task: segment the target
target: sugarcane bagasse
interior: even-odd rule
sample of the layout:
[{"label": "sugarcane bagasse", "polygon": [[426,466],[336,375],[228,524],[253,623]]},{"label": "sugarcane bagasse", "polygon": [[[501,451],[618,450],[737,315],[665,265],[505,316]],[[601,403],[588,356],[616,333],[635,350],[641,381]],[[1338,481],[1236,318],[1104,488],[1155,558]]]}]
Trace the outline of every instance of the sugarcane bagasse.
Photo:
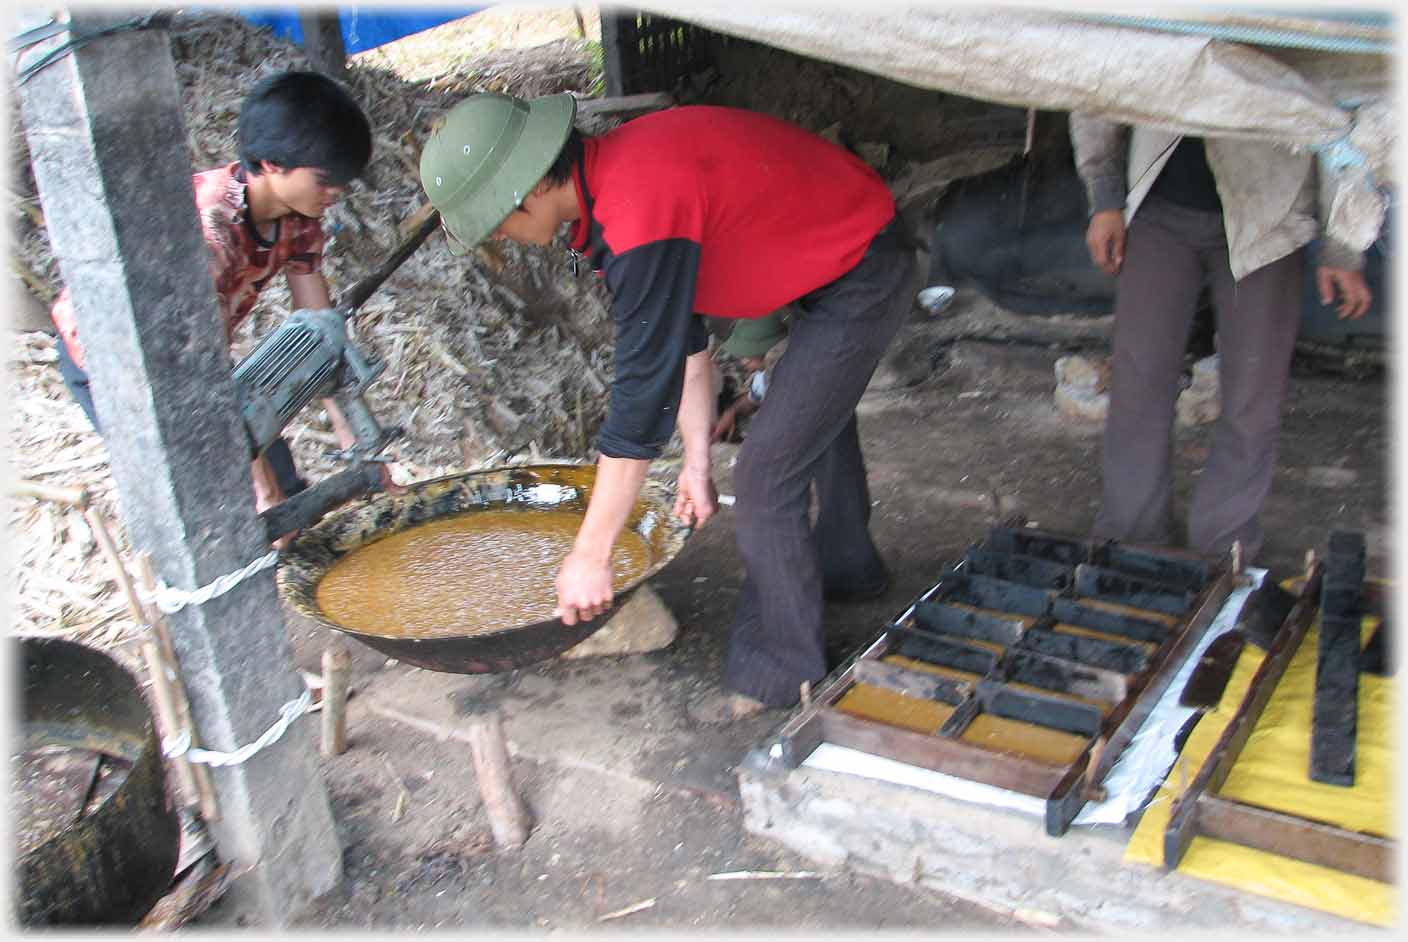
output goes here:
[{"label": "sugarcane bagasse", "polygon": [[[555,606],[554,576],[571,548],[583,516],[571,510],[498,509],[471,512],[418,525],[355,549],[331,568],[315,589],[318,606],[331,621],[350,630],[387,637],[408,638],[462,637],[489,633],[550,619]],[[627,529],[620,537],[612,553],[613,586],[619,590],[650,567],[651,550],[641,537]]]}]

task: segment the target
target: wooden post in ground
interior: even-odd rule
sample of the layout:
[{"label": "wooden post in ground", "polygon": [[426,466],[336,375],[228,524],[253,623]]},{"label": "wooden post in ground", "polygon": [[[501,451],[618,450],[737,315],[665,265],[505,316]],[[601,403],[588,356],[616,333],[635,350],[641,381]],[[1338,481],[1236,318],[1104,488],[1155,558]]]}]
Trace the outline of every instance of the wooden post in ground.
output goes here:
[{"label": "wooden post in ground", "polygon": [[500,714],[497,710],[490,710],[473,717],[467,730],[480,789],[496,844],[501,848],[516,848],[525,844],[529,831],[528,811],[512,785],[508,752]]},{"label": "wooden post in ground", "polygon": [[346,707],[348,695],[348,677],[350,665],[350,658],[346,650],[339,645],[327,649],[322,656],[323,685],[322,714],[322,756],[327,757],[344,753],[347,749]]},{"label": "wooden post in ground", "polygon": [[303,48],[313,66],[320,71],[339,81],[345,81],[347,77],[346,51],[342,34],[340,16],[337,8],[321,9],[300,10],[299,19],[303,34]]}]

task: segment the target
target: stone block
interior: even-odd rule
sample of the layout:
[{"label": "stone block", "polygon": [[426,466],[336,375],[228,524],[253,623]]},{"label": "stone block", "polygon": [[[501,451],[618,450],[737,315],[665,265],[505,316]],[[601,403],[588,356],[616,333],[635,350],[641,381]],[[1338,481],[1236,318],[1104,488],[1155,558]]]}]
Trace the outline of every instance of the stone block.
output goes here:
[{"label": "stone block", "polygon": [[658,650],[666,647],[674,641],[678,633],[678,622],[651,586],[647,583],[641,585],[601,629],[560,655],[560,659],[569,660],[598,656],[635,654]]}]

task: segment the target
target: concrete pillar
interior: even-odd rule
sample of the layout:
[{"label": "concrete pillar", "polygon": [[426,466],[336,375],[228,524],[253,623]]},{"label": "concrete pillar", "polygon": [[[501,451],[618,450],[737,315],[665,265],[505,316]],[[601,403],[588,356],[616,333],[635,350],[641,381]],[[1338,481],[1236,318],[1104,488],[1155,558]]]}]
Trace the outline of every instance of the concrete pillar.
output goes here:
[{"label": "concrete pillar", "polygon": [[[132,546],[150,553],[157,573],[167,584],[189,592],[264,555],[269,549],[254,511],[248,453],[192,191],[190,158],[168,35],[157,29],[107,35],[77,48],[18,87],[31,158],[53,248],[73,297],[94,396]],[[278,926],[341,879],[341,856],[325,788],[317,770],[314,726],[305,718],[294,723],[280,741],[238,766],[212,769],[222,817],[211,826],[221,857],[249,873],[236,881],[221,909],[247,923]],[[255,740],[277,719],[278,706],[300,695],[271,572],[266,570],[203,606],[190,606],[168,618],[202,746],[228,752]],[[85,34],[130,18],[132,14],[93,8],[72,13],[71,33]],[[20,68],[69,39],[62,32],[18,57]],[[16,17],[20,31],[43,22],[36,10],[21,8]]]}]

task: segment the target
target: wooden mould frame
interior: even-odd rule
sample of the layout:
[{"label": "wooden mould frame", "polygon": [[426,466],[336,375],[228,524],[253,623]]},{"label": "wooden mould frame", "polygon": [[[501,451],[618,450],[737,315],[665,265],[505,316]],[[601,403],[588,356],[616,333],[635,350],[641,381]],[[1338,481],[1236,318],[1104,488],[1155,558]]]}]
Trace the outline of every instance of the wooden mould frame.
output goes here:
[{"label": "wooden mould frame", "polygon": [[[1104,796],[1100,784],[1169,685],[1175,672],[1221,609],[1237,578],[1232,560],[1216,563],[1192,554],[1076,539],[1032,528],[994,527],[986,541],[978,544],[872,642],[835,671],[779,730],[768,751],[788,768],[798,767],[823,742],[1045,799],[1044,828],[1051,837],[1063,835],[1087,800]],[[1159,624],[1164,639],[1129,673],[1098,667],[1028,645],[1057,621],[1067,621],[1078,608],[1076,588],[1109,590],[1116,585],[1126,593],[1117,599],[1096,595],[1094,601],[1122,601],[1139,592],[1148,607],[1181,599],[1183,614],[1172,628]],[[1026,756],[999,752],[958,738],[975,716],[984,711],[1082,735],[1087,741],[1080,754],[1067,765],[1051,764]],[[989,609],[983,631],[1011,633],[1002,655],[916,626],[916,616],[927,605],[960,598],[975,586],[1014,597],[1018,609]],[[910,696],[938,700],[956,707],[948,721],[933,735],[851,715],[835,705],[855,683],[873,684]],[[912,637],[946,646],[952,656],[973,658],[977,682],[934,675],[881,661]],[[1107,713],[1074,700],[1013,688],[1032,666],[1060,674],[1068,683],[1064,692],[1114,703]],[[1090,639],[1068,645],[1100,654],[1101,642]],[[1001,619],[1003,612],[1036,619],[1031,624]],[[1149,626],[1133,614],[1111,619]],[[1199,573],[1198,588],[1187,583],[1188,573]]]},{"label": "wooden mould frame", "polygon": [[[1381,836],[1348,830],[1329,824],[1220,797],[1217,793],[1225,782],[1278,683],[1313,622],[1322,585],[1323,567],[1311,562],[1298,601],[1287,615],[1230,722],[1186,789],[1173,802],[1164,835],[1164,870],[1176,869],[1195,836],[1209,837],[1387,883],[1395,882],[1397,842]],[[1364,596],[1367,612],[1382,614],[1382,594],[1366,591]]]}]

